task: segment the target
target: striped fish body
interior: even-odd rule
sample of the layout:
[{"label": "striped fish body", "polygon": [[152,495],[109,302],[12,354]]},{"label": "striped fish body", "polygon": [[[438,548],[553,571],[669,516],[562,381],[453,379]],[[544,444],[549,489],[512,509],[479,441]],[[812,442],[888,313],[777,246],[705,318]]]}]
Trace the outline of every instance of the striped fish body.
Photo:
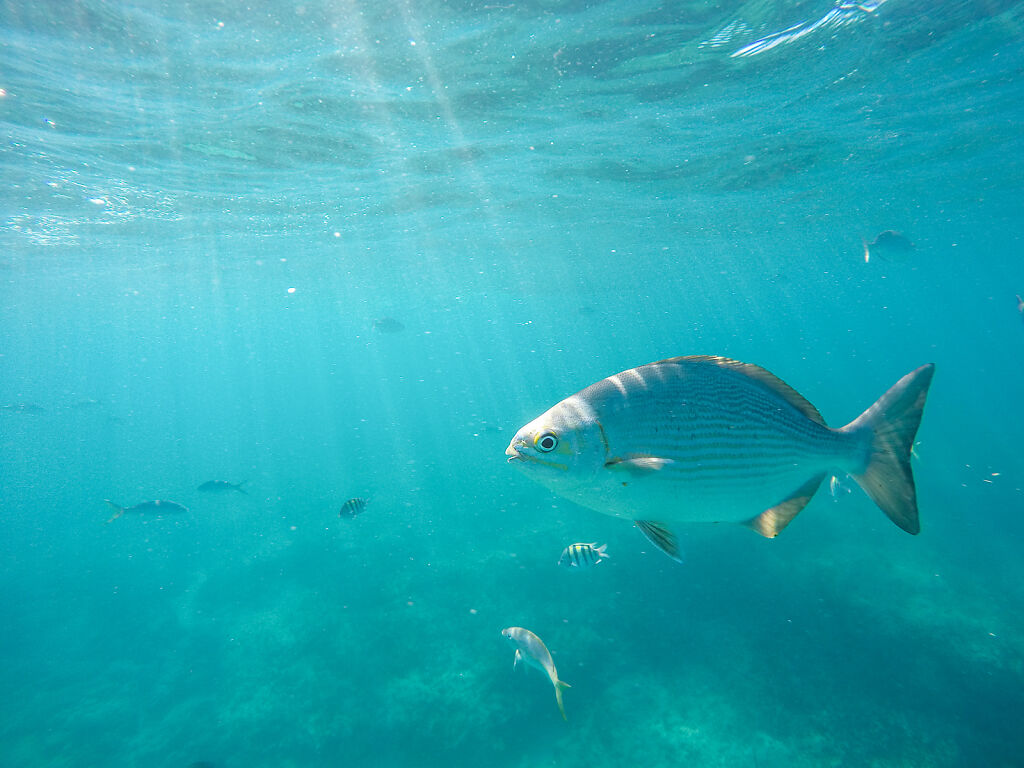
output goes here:
[{"label": "striped fish body", "polygon": [[[641,522],[656,521],[655,531],[688,522],[745,522],[768,537],[777,534],[808,501],[824,477],[836,473],[850,473],[900,526],[916,534],[917,510],[909,468],[909,450],[918,425],[933,367],[926,365],[905,377],[858,419],[842,429],[829,429],[814,406],[782,381],[760,367],[721,357],[679,357],[633,368],[596,383],[561,402],[519,430],[506,451],[510,461],[555,492],[602,513]],[[875,462],[882,459],[898,465],[866,477]],[[900,498],[879,500],[888,493]]]},{"label": "striped fish body", "polygon": [[561,555],[557,565],[568,568],[586,568],[597,564],[604,558],[609,557],[605,551],[607,545],[598,546],[594,543],[575,543],[566,547]]},{"label": "striped fish body", "polygon": [[353,518],[365,511],[368,501],[367,499],[360,497],[356,497],[347,500],[342,506],[339,512],[339,516],[343,518]]}]

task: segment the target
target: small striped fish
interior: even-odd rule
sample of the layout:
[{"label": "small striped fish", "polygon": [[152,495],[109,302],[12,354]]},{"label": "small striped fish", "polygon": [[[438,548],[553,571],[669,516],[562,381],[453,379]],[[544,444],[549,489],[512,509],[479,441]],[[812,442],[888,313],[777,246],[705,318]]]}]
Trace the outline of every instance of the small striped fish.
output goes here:
[{"label": "small striped fish", "polygon": [[904,376],[857,419],[840,429],[829,428],[815,407],[793,389],[763,368],[721,357],[697,356],[669,359],[634,368],[598,382],[559,403],[518,431],[506,451],[508,461],[557,493],[607,515],[631,519],[654,544],[678,561],[679,551],[673,528],[684,522],[742,522],[764,536],[774,537],[804,508],[826,476],[848,473],[895,524],[914,535],[920,530],[910,457],[934,369],[929,363]]},{"label": "small striped fish", "polygon": [[368,503],[367,498],[357,497],[346,500],[340,509],[339,516],[343,518],[353,518],[365,511]]},{"label": "small striped fish", "polygon": [[569,568],[588,567],[598,564],[603,558],[610,557],[605,551],[607,545],[596,546],[596,542],[591,543],[575,543],[566,547],[561,554],[558,565]]}]

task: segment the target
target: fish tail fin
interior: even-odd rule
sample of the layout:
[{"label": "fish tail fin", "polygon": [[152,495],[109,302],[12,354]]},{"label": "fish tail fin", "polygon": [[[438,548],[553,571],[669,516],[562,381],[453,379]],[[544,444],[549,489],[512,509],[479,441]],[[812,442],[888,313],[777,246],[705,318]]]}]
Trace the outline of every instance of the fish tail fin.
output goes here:
[{"label": "fish tail fin", "polygon": [[855,480],[892,522],[909,533],[916,534],[920,531],[915,486],[910,462],[915,437],[922,417],[923,409],[934,372],[934,364],[926,364],[904,376],[859,417],[840,430],[847,433],[865,432],[869,441],[870,451],[866,468],[861,473],[851,473]]},{"label": "fish tail fin", "polygon": [[105,499],[105,503],[111,507],[114,511],[114,513],[105,523],[109,523],[118,518],[122,516],[125,512],[126,508],[120,506],[113,503],[112,501]]},{"label": "fish tail fin", "polygon": [[234,486],[235,490],[243,494],[244,495],[248,495],[248,492],[241,486],[246,485],[248,481],[241,481]]},{"label": "fish tail fin", "polygon": [[566,713],[564,707],[562,696],[562,690],[572,687],[570,685],[560,680],[556,680],[554,684],[556,700],[563,719],[567,721]]},{"label": "fish tail fin", "polygon": [[603,559],[611,556],[605,551],[607,547],[607,543],[595,548],[595,550],[599,556],[599,562],[602,557]]}]

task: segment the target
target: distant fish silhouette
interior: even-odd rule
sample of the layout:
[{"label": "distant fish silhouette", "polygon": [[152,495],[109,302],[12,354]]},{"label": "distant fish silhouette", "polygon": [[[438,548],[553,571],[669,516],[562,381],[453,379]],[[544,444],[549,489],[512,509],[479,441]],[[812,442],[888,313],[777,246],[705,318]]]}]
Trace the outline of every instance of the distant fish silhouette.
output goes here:
[{"label": "distant fish silhouette", "polygon": [[69,407],[73,410],[90,410],[102,406],[102,402],[96,399],[89,398],[77,401]]},{"label": "distant fish silhouette", "polygon": [[382,317],[374,320],[372,324],[373,329],[380,333],[394,334],[405,330],[405,326],[401,322],[394,318],[390,317]]},{"label": "distant fish silhouette", "polygon": [[905,262],[912,256],[916,249],[915,245],[903,234],[894,230],[885,230],[877,235],[870,243],[864,241],[864,259],[867,264],[873,256],[889,262]]},{"label": "distant fish silhouette", "polygon": [[109,500],[104,500],[114,511],[113,516],[106,521],[108,523],[126,514],[134,513],[142,515],[149,513],[160,515],[167,513],[178,513],[187,514],[190,509],[174,501],[160,500],[146,501],[130,507],[122,507]]},{"label": "distant fish silhouette", "polygon": [[1016,295],[1017,305],[1018,312],[1019,312],[1023,322],[1024,320],[1024,299],[1020,295]]},{"label": "distant fish silhouette", "polygon": [[242,487],[245,483],[245,481],[236,484],[221,480],[213,480],[202,483],[196,490],[206,493],[238,492],[247,495],[247,493]]},{"label": "distant fish silhouette", "polygon": [[0,406],[0,410],[28,415],[36,415],[46,412],[44,407],[31,403],[17,403],[15,404],[8,404]]},{"label": "distant fish silhouette", "polygon": [[365,498],[359,497],[348,499],[342,506],[339,513],[339,517],[351,519],[364,512],[369,501]]}]

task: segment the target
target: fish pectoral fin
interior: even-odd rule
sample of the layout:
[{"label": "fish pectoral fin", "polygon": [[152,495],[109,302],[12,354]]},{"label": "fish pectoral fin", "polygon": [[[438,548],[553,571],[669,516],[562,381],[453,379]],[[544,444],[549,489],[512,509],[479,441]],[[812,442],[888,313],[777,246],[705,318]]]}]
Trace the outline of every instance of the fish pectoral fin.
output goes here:
[{"label": "fish pectoral fin", "polygon": [[513,667],[514,671],[518,668],[519,663],[523,660],[519,649],[516,649],[514,657],[514,663]]},{"label": "fish pectoral fin", "polygon": [[772,538],[778,535],[807,504],[814,495],[827,473],[824,473],[813,478],[800,487],[795,494],[776,506],[770,508],[745,523],[748,527],[765,537]]},{"label": "fish pectoral fin", "polygon": [[633,455],[626,457],[614,457],[605,462],[605,468],[616,470],[625,470],[636,475],[643,475],[655,472],[675,463],[672,459],[658,457],[646,455]]},{"label": "fish pectoral fin", "polygon": [[642,520],[637,520],[633,522],[650,542],[675,561],[683,563],[682,553],[679,547],[677,538],[673,531],[662,523]]}]

